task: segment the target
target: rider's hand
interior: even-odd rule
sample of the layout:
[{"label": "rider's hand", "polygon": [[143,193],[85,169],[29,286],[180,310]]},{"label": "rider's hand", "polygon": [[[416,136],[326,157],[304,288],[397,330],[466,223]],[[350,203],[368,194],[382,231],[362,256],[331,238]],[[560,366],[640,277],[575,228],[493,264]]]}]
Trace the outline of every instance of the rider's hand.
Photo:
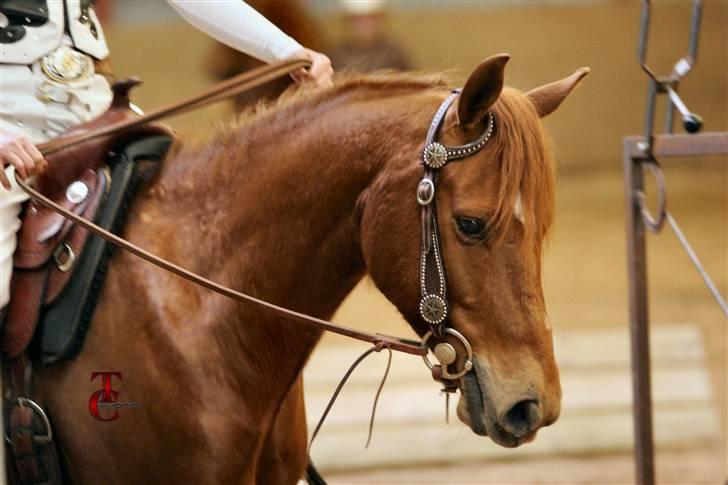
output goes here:
[{"label": "rider's hand", "polygon": [[311,66],[307,69],[302,68],[292,73],[291,75],[295,81],[299,84],[310,81],[315,83],[318,86],[327,86],[331,84],[331,79],[334,72],[332,68],[330,59],[325,55],[309,49],[304,48],[298,51],[286,60],[306,60],[311,62]]},{"label": "rider's hand", "polygon": [[0,182],[6,189],[10,189],[11,185],[5,173],[5,167],[10,165],[14,166],[17,173],[24,179],[42,173],[47,167],[47,162],[43,157],[39,150],[33,145],[27,137],[6,131],[0,130]]}]

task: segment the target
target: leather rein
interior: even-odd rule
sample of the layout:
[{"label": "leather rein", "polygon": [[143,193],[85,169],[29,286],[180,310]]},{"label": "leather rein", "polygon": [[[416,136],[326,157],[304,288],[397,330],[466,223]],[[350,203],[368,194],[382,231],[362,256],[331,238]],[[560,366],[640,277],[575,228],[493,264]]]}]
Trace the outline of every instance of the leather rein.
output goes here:
[{"label": "leather rein", "polygon": [[[450,394],[457,389],[456,381],[472,369],[473,354],[471,346],[465,337],[449,325],[445,267],[443,262],[435,198],[438,171],[448,163],[475,154],[486,145],[494,130],[495,120],[493,113],[487,113],[488,124],[485,131],[477,140],[462,146],[448,147],[436,142],[437,134],[447,112],[461,91],[455,89],[442,104],[434,116],[428,132],[422,157],[424,174],[417,188],[417,202],[422,208],[422,233],[420,263],[420,291],[419,314],[430,328],[421,341],[359,331],[277,305],[225,286],[185,269],[122,238],[59,205],[30,186],[24,181],[16,178],[18,185],[36,202],[52,210],[112,244],[189,281],[235,301],[256,305],[289,320],[298,322],[323,331],[327,331],[373,344],[372,348],[363,353],[348,370],[340,382],[313,432],[309,445],[309,450],[340,391],[356,367],[371,353],[387,349],[389,356],[385,373],[376,393],[369,425],[368,445],[371,439],[377,402],[391,365],[391,352],[396,351],[421,356],[437,381],[442,383],[446,398],[446,420]],[[257,68],[218,84],[199,94],[132,118],[91,131],[53,140],[38,146],[42,154],[47,155],[98,137],[121,133],[149,122],[196,109],[231,97],[310,65],[307,61],[291,61]],[[446,337],[452,337],[464,347],[466,354],[459,368],[450,369],[457,366],[458,352]],[[428,358],[429,339],[435,340],[434,353],[438,363],[433,364]],[[18,408],[30,416],[26,406],[35,404],[32,400],[28,403],[18,400]],[[27,357],[14,367],[22,371],[28,369]],[[42,409],[38,408],[37,414],[47,420]]]},{"label": "leather rein", "polygon": [[[472,369],[472,349],[466,338],[449,325],[446,289],[446,274],[442,256],[435,196],[438,171],[449,162],[471,156],[483,148],[491,138],[495,125],[495,119],[492,113],[487,114],[488,123],[485,131],[477,140],[462,146],[446,147],[436,141],[437,134],[447,112],[461,90],[453,90],[449,97],[445,99],[434,116],[428,132],[422,157],[424,174],[417,188],[417,202],[422,208],[422,234],[420,264],[420,291],[419,314],[430,328],[421,341],[356,330],[277,305],[222,285],[158,256],[106,230],[57,204],[21,180],[16,179],[17,183],[31,198],[114,245],[191,282],[238,302],[253,304],[291,320],[319,329],[374,344],[377,349],[387,348],[405,353],[422,356],[435,378],[445,384],[445,390],[451,392],[455,389],[454,381]],[[82,134],[59,138],[37,146],[41,153],[47,155],[98,137],[121,133],[144,124],[203,107],[229,98],[310,65],[308,61],[288,61],[256,68],[217,84],[201,93],[146,113],[138,117],[116,123]],[[460,369],[450,372],[449,367],[457,361],[457,352],[451,343],[445,342],[446,336],[452,336],[463,345],[467,354]],[[428,358],[428,342],[432,337],[440,341],[433,349],[439,364],[432,364]]]},{"label": "leather rein", "polygon": [[[373,344],[379,349],[385,348],[415,355],[426,356],[429,348],[419,341],[365,332],[346,327],[280,306],[219,284],[156,255],[102,228],[90,221],[60,206],[30,186],[24,181],[16,178],[18,185],[36,202],[54,211],[114,245],[166,270],[198,285],[236,301],[255,305],[290,320],[298,322],[320,330],[331,332]],[[58,138],[39,145],[38,148],[44,156],[92,139],[124,132],[147,123],[200,108],[229,98],[252,89],[297,70],[311,65],[308,61],[285,61],[254,69],[217,84],[198,94],[148,112],[137,117],[108,125],[99,129],[71,136]]]}]

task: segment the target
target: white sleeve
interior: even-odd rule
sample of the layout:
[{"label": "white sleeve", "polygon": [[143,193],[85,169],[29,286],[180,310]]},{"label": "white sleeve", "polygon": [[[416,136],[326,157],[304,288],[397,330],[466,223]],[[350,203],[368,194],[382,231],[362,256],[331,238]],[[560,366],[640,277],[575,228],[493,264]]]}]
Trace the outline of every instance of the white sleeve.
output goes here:
[{"label": "white sleeve", "polygon": [[219,41],[235,49],[268,63],[276,62],[288,57],[297,51],[303,48],[298,42],[284,33],[254,9],[241,0],[166,0],[170,5],[189,23]]}]

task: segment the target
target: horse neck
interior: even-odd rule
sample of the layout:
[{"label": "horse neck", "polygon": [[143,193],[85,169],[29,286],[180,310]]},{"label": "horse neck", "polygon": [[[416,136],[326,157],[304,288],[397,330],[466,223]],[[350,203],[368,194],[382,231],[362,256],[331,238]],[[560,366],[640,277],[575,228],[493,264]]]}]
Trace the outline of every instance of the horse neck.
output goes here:
[{"label": "horse neck", "polygon": [[[189,237],[175,237],[173,259],[189,261],[189,266],[210,278],[272,302],[322,318],[329,318],[365,272],[359,241],[358,201],[369,186],[396,160],[412,159],[428,125],[431,108],[412,114],[416,103],[387,101],[347,102],[341,95],[315,105],[274,111],[240,130],[223,135],[201,149],[181,149],[168,163],[154,192],[164,194],[163,210],[174,231],[189,233]],[[288,324],[258,308],[207,298],[211,305],[200,309],[230,355],[240,359],[237,373],[242,384],[250,386],[250,379],[260,378],[261,368],[267,380],[272,372],[290,386],[321,334],[299,324]],[[243,348],[230,349],[230,341]]]}]

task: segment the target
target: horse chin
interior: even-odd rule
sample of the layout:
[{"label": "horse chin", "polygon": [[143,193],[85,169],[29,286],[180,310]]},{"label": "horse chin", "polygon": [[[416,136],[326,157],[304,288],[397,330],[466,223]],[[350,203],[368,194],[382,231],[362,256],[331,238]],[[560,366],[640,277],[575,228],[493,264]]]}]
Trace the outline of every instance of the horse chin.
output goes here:
[{"label": "horse chin", "polygon": [[517,437],[506,431],[498,424],[495,418],[496,414],[490,401],[487,397],[488,393],[484,373],[475,359],[473,370],[469,372],[462,378],[460,387],[462,395],[458,405],[457,412],[458,418],[476,434],[480,436],[487,436],[498,445],[508,448],[513,448],[532,441],[536,435],[536,430],[522,437]]}]

